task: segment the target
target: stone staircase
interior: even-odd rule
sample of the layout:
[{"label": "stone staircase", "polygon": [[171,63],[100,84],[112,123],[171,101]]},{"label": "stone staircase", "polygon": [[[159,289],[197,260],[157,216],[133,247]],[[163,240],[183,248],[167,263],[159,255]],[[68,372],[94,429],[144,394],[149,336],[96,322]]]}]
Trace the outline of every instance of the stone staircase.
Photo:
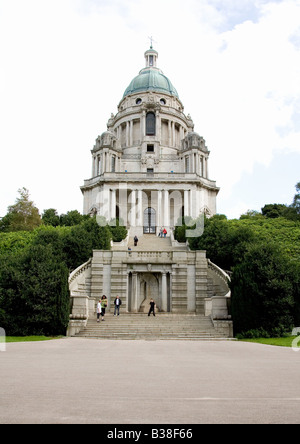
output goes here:
[{"label": "stone staircase", "polygon": [[87,325],[84,329],[74,336],[88,338],[123,340],[229,340],[215,329],[210,318],[202,315],[184,314],[157,313],[155,317],[151,314],[150,318],[147,314],[138,313],[126,314],[121,313],[118,317],[110,313],[106,313],[104,321],[97,322],[95,318],[89,319]]},{"label": "stone staircase", "polygon": [[172,245],[170,237],[162,238],[152,234],[143,234],[145,235],[139,237],[138,243],[137,246],[134,246],[134,238],[129,236],[128,247],[133,249],[134,250],[153,251],[172,250]]}]

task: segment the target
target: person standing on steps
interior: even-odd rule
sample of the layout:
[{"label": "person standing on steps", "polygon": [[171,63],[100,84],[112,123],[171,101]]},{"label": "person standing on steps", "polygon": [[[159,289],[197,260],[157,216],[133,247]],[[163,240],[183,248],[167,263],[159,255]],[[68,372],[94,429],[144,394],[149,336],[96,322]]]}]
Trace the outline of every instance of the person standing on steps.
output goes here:
[{"label": "person standing on steps", "polygon": [[138,238],[135,234],[134,239],[134,246],[137,246],[138,240]]},{"label": "person standing on steps", "polygon": [[118,317],[119,315],[119,310],[120,306],[122,303],[121,299],[120,299],[118,295],[115,299],[114,303],[115,307],[114,312],[114,316],[115,316],[117,312]]},{"label": "person standing on steps", "polygon": [[166,237],[167,231],[165,227],[163,231],[164,239]]},{"label": "person standing on steps", "polygon": [[101,299],[101,311],[102,321],[104,321],[105,311],[105,310],[107,306],[107,298],[104,294]]},{"label": "person standing on steps", "polygon": [[155,309],[156,305],[153,299],[151,299],[150,302],[150,308],[148,314],[149,317],[151,313],[152,312],[153,312],[153,316],[155,316]]},{"label": "person standing on steps", "polygon": [[97,305],[97,322],[99,322],[99,319],[102,311],[101,306],[101,299],[99,299],[99,301]]}]

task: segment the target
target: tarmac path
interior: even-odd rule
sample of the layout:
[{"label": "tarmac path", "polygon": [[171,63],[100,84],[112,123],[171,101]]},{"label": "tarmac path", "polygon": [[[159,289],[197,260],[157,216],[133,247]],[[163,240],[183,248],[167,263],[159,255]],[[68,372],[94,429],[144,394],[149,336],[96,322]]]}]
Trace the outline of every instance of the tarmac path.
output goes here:
[{"label": "tarmac path", "polygon": [[117,341],[77,338],[64,338],[56,340],[41,342],[7,343],[5,351],[0,352],[0,424],[35,424],[228,424],[287,424],[300,423],[300,353],[288,348],[232,341]]}]

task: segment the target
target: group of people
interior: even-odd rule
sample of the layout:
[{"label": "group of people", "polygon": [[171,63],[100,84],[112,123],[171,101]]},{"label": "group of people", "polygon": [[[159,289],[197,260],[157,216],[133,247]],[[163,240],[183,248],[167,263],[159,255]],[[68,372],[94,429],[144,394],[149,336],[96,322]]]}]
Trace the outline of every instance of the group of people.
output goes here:
[{"label": "group of people", "polygon": [[[108,302],[107,298],[104,294],[99,300],[98,304],[97,305],[97,322],[100,322],[100,315],[102,319],[102,321],[104,321],[105,311],[107,307]],[[122,303],[121,299],[117,296],[114,301],[114,307],[115,305],[114,312],[114,316],[118,315],[119,316],[120,307]],[[152,312],[154,317],[155,315],[155,309],[156,305],[153,299],[151,299],[150,302],[150,308],[148,314],[149,317]]]},{"label": "group of people", "polygon": [[161,227],[160,230],[159,235],[158,233],[158,237],[166,237],[167,232],[166,228]]},{"label": "group of people", "polygon": [[[100,315],[102,319],[103,322],[104,320],[105,312],[108,302],[107,298],[104,294],[99,300],[98,304],[97,305],[97,322],[100,322]],[[118,295],[114,301],[115,308],[114,311],[114,316],[117,315],[119,316],[119,312],[122,302]]]}]

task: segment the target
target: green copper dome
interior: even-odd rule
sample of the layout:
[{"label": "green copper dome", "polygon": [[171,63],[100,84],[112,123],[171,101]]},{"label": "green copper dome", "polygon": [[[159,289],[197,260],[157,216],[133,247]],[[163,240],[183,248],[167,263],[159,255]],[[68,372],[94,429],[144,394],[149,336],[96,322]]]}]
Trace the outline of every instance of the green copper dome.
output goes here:
[{"label": "green copper dome", "polygon": [[134,78],[131,82],[127,88],[124,93],[123,98],[128,95],[136,93],[141,92],[151,91],[164,93],[178,97],[178,93],[170,81],[161,71],[156,68],[147,68],[140,71],[139,75]]},{"label": "green copper dome", "polygon": [[146,67],[140,71],[138,76],[135,77],[127,88],[124,93],[123,98],[128,95],[140,92],[144,92],[151,91],[157,92],[164,93],[175,96],[179,98],[176,90],[170,81],[162,72],[157,66],[157,61],[158,55],[157,51],[153,49],[151,45],[150,49],[145,52]]}]

